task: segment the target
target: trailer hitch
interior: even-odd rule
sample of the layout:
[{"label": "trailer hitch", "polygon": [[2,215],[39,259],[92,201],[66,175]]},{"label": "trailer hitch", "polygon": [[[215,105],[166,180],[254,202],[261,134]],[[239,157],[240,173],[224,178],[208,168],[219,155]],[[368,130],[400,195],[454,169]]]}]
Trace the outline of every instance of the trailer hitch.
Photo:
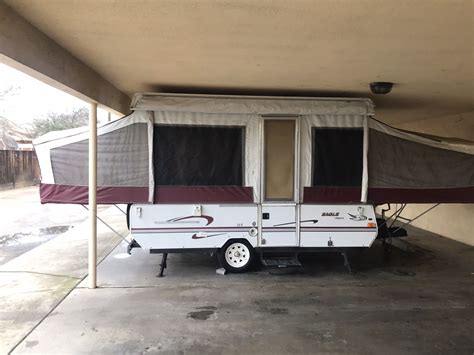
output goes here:
[{"label": "trailer hitch", "polygon": [[130,256],[131,254],[131,250],[134,248],[141,248],[141,247],[135,239],[132,239],[130,243],[128,244],[127,248],[127,252]]}]

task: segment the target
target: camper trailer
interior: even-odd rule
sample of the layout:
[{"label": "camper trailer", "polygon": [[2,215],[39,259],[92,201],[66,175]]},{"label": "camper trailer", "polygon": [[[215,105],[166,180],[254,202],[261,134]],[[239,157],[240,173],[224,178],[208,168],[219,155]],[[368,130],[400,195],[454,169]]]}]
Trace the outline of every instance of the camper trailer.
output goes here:
[{"label": "camper trailer", "polygon": [[[200,251],[217,251],[222,267],[231,272],[244,272],[259,255],[266,265],[298,264],[297,258],[275,259],[265,257],[269,252],[337,251],[342,253],[351,248],[369,248],[377,237],[378,225],[374,209],[378,205],[388,203],[474,203],[474,146],[469,142],[422,135],[392,128],[375,119],[374,104],[368,99],[190,95],[145,93],[135,95],[131,106],[132,114],[98,128],[98,179],[97,202],[104,204],[129,204],[127,216],[133,245],[164,255],[163,268],[168,253]],[[87,128],[47,134],[34,142],[42,172],[40,194],[42,203],[87,203],[88,163],[87,155],[88,135]]]}]

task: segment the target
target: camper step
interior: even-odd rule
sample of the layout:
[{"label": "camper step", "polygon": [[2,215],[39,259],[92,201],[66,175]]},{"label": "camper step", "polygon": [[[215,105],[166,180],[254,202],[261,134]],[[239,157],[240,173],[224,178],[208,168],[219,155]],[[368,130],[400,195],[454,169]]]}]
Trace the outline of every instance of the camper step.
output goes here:
[{"label": "camper step", "polygon": [[267,259],[262,258],[262,264],[267,267],[282,268],[291,268],[302,267],[302,265],[298,259],[297,257],[280,257],[276,258],[265,258]]}]

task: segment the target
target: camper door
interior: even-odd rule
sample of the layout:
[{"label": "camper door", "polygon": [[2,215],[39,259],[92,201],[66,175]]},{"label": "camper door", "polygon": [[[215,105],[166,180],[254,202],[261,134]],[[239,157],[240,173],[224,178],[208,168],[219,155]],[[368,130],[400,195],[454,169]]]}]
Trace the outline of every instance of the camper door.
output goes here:
[{"label": "camper door", "polygon": [[297,189],[298,139],[298,122],[297,117],[263,117],[262,144],[262,199],[261,224],[262,228],[261,243],[262,247],[281,246],[294,246],[298,245],[297,228],[297,199],[298,193]]}]

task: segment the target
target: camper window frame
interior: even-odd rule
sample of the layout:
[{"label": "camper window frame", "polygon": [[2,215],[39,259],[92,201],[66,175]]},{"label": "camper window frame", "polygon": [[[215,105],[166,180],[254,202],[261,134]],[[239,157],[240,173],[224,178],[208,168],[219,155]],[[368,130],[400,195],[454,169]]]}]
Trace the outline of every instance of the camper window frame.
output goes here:
[{"label": "camper window frame", "polygon": [[[310,182],[310,186],[313,187],[362,187],[363,183],[364,163],[364,148],[365,144],[364,139],[366,133],[363,126],[361,127],[357,126],[351,127],[319,126],[311,126],[310,138],[311,142],[311,151]],[[361,156],[361,171],[359,176],[361,180],[359,184],[353,185],[318,185],[314,184],[314,177],[316,165],[315,160],[316,156],[315,137],[317,130],[321,131],[324,130],[355,131],[359,131],[361,134],[361,148],[360,152]]]},{"label": "camper window frame", "polygon": [[[228,186],[235,186],[246,187],[246,147],[247,125],[225,125],[201,124],[179,123],[159,123],[153,122],[153,133],[156,126],[179,127],[189,127],[212,128],[240,128],[241,132],[242,132],[241,137],[241,185],[199,185],[211,188],[215,187]],[[181,186],[196,187],[197,185],[160,185],[155,181],[153,186]],[[155,176],[154,160],[152,158],[153,170]],[[154,146],[154,138],[151,144]]]}]

